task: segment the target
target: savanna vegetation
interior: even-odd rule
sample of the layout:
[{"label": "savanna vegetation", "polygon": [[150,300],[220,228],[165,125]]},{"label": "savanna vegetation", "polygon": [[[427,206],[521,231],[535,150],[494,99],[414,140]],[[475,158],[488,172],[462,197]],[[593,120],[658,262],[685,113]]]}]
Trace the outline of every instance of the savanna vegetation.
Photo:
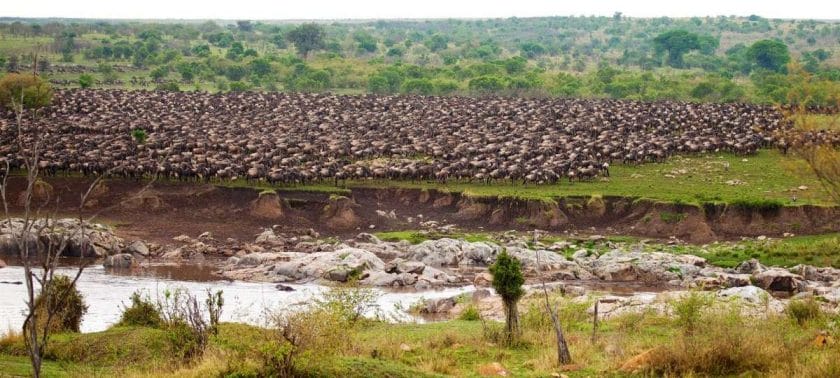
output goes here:
[{"label": "savanna vegetation", "polygon": [[[838,318],[825,313],[810,300],[791,301],[781,315],[766,315],[760,305],[753,307],[738,301],[716,301],[701,292],[662,301],[672,317],[653,310],[627,313],[601,320],[594,331],[589,309],[593,301],[573,301],[557,293],[550,293],[550,301],[558,308],[574,358],[573,364],[558,366],[554,355],[551,322],[539,296],[525,296],[518,306],[521,313],[517,343],[509,344],[503,324],[483,317],[472,307],[461,320],[424,324],[396,324],[356,317],[357,310],[366,308],[358,289],[342,288],[324,300],[293,314],[276,309],[269,311],[267,327],[222,322],[198,355],[190,332],[176,332],[159,320],[165,317],[154,304],[142,311],[151,321],[119,323],[106,331],[86,334],[62,333],[54,335],[47,350],[44,377],[117,376],[237,377],[296,376],[392,377],[485,376],[504,374],[518,376],[610,376],[675,375],[725,376],[744,375],[817,377],[836,376],[840,370],[837,337]],[[29,368],[20,336],[12,332],[0,339],[0,370],[9,376],[25,376]],[[136,299],[125,313],[137,321]]]},{"label": "savanna vegetation", "polygon": [[297,24],[282,22],[167,22],[7,19],[0,26],[0,62],[6,71],[40,70],[55,84],[73,87],[106,87],[222,91],[263,90],[352,93],[393,93],[431,95],[467,94],[472,95],[497,94],[575,97],[600,97],[653,100],[785,102],[787,90],[795,86],[785,74],[787,63],[796,62],[819,79],[822,94],[810,100],[823,105],[840,78],[838,43],[840,24],[829,21],[765,19],[760,17],[628,18],[618,13],[613,17],[558,17],[518,19],[341,22]]}]

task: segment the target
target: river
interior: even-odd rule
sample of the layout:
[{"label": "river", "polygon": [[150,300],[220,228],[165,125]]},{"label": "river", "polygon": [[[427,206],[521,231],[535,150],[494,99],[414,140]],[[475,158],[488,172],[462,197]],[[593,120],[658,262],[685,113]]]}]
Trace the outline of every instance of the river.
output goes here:
[{"label": "river", "polygon": [[[81,326],[82,332],[95,332],[105,330],[118,321],[124,305],[128,303],[132,293],[139,290],[149,293],[153,297],[169,288],[183,288],[203,298],[207,289],[223,291],[225,303],[221,321],[249,323],[256,325],[266,325],[267,314],[281,310],[301,308],[320,296],[328,287],[315,284],[289,284],[295,291],[279,291],[275,284],[217,280],[200,273],[199,279],[190,279],[196,275],[188,272],[193,267],[183,266],[165,266],[127,274],[115,274],[108,272],[100,265],[86,268],[77,284],[89,307]],[[377,293],[376,309],[394,320],[423,322],[423,319],[408,314],[405,310],[419,300],[450,297],[476,290],[472,285],[440,290],[416,292],[393,291],[374,289]],[[2,283],[0,287],[0,332],[20,329],[23,321],[25,286],[20,284]],[[18,282],[23,279],[23,268],[19,266],[10,266],[0,269],[0,282]],[[76,271],[72,268],[59,268],[59,273],[71,275]]]}]

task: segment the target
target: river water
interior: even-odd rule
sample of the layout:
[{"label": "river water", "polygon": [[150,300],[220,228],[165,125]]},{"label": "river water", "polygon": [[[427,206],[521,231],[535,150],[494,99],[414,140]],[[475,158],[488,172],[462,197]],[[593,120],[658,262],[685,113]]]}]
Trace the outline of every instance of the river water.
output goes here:
[{"label": "river water", "polygon": [[[128,274],[113,274],[99,266],[87,267],[77,284],[89,308],[83,319],[81,328],[82,332],[95,332],[104,330],[117,322],[124,306],[133,292],[142,290],[154,297],[168,288],[183,288],[204,299],[206,289],[223,291],[225,303],[221,320],[259,325],[266,325],[267,314],[281,310],[291,310],[302,308],[321,296],[329,288],[318,284],[290,284],[294,291],[279,291],[274,284],[216,280],[201,274],[199,279],[190,279],[196,275],[188,273],[194,267],[180,266],[163,266],[154,269]],[[411,292],[399,292],[373,289],[379,294],[376,303],[376,310],[392,319],[423,322],[422,318],[413,317],[405,311],[419,300],[451,297],[476,290],[472,285],[433,291]],[[25,285],[10,283],[0,283],[0,332],[20,329],[23,320]],[[0,282],[20,282],[23,277],[23,268],[19,266],[0,268]],[[70,275],[76,273],[74,268],[59,268],[58,273]]]}]

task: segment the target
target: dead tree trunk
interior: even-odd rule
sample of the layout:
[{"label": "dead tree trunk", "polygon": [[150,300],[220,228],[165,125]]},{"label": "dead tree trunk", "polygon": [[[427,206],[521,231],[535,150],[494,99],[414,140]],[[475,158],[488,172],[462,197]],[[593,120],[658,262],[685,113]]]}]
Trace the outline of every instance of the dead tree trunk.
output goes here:
[{"label": "dead tree trunk", "polygon": [[[538,275],[540,279],[545,301],[545,307],[551,318],[554,327],[557,345],[558,364],[563,365],[571,364],[572,360],[569,350],[556,309],[552,308],[550,302],[546,284],[541,270],[540,255],[539,249],[536,250],[536,255]],[[534,233],[534,244],[538,241],[537,234],[537,230]]]}]

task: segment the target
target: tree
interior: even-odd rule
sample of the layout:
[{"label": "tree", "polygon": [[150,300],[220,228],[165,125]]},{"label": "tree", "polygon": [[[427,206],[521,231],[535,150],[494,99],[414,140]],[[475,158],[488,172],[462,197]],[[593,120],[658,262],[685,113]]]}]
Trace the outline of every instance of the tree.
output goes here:
[{"label": "tree", "polygon": [[433,52],[437,52],[446,49],[448,44],[448,39],[440,34],[434,34],[423,43],[427,48]]},{"label": "tree", "polygon": [[[9,95],[9,102],[3,104],[13,111],[15,117],[9,127],[16,150],[15,164],[24,171],[21,211],[16,212],[17,219],[13,221],[9,199],[9,174],[12,167],[9,159],[4,159],[5,166],[0,177],[0,197],[3,205],[5,226],[8,230],[24,270],[23,282],[26,290],[23,330],[24,343],[32,368],[32,375],[37,378],[41,377],[41,367],[51,332],[59,325],[63,328],[77,329],[80,316],[86,310],[80,296],[75,295],[75,285],[84,270],[84,258],[91,256],[92,245],[87,238],[85,228],[88,221],[81,217],[89,195],[100,182],[100,178],[95,179],[80,197],[77,222],[73,227],[59,227],[53,214],[44,214],[41,209],[50,207],[49,202],[54,201],[56,210],[59,198],[36,199],[37,188],[44,185],[39,176],[41,167],[42,137],[53,125],[41,123],[38,119],[41,109],[50,103],[51,89],[37,77],[32,77],[24,86],[19,78],[6,76],[0,83],[0,94]],[[59,261],[70,246],[78,250],[79,261],[75,274],[68,277],[55,274]],[[36,295],[36,284],[42,288]]]},{"label": "tree", "polygon": [[297,51],[304,59],[307,58],[310,52],[324,49],[325,45],[325,30],[320,26],[313,23],[306,23],[308,24],[303,24],[289,31],[286,35],[287,40],[294,44]]},{"label": "tree", "polygon": [[747,56],[751,61],[756,66],[776,72],[784,72],[786,66],[790,61],[790,56],[787,45],[782,42],[777,40],[766,39],[755,42],[751,45],[747,51]]},{"label": "tree", "polygon": [[548,51],[543,45],[537,43],[531,42],[527,42],[520,45],[520,49],[523,55],[529,58],[534,58],[538,56],[543,55]]},{"label": "tree", "polygon": [[241,20],[236,22],[237,23],[237,27],[240,31],[245,32],[249,32],[253,31],[254,25],[248,20]]},{"label": "tree", "polygon": [[492,276],[492,285],[498,294],[502,299],[506,315],[506,323],[505,332],[506,342],[511,345],[516,343],[519,333],[519,322],[517,305],[524,293],[522,286],[524,283],[524,279],[520,263],[517,259],[509,255],[504,249],[497,257],[495,262],[488,268]]},{"label": "tree", "polygon": [[88,74],[81,74],[78,79],[79,86],[84,89],[92,87],[94,83],[94,79],[92,75]]},{"label": "tree", "polygon": [[476,92],[483,93],[488,93],[497,92],[502,90],[506,88],[506,83],[504,79],[500,77],[492,75],[485,75],[473,79],[469,81],[468,85],[470,89]]},{"label": "tree", "polygon": [[677,29],[662,33],[654,38],[653,42],[657,53],[667,52],[668,56],[667,61],[668,65],[677,68],[683,67],[683,55],[692,50],[700,49],[699,35],[681,29]]},{"label": "tree", "polygon": [[27,109],[38,109],[49,105],[52,97],[52,90],[46,82],[39,77],[28,74],[19,74],[12,73],[4,75],[0,81],[0,106],[14,110],[15,104]]}]

